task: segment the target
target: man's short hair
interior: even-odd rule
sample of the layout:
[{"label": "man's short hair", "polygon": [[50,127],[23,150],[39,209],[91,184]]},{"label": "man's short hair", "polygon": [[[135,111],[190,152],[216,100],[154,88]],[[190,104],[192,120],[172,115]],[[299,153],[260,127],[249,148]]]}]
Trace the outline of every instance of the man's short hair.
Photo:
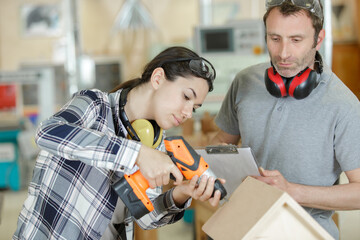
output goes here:
[{"label": "man's short hair", "polygon": [[[313,13],[306,9],[300,7],[293,4],[289,1],[284,1],[281,5],[277,6],[271,7],[267,10],[263,17],[263,19],[265,27],[266,27],[266,22],[267,18],[270,13],[274,8],[278,8],[281,14],[282,12],[283,16],[286,16],[295,15],[300,12],[302,11],[306,13],[311,19],[312,20],[312,24],[315,30],[314,39],[314,43],[313,47],[316,47],[317,43],[318,36],[323,27],[324,18],[320,18]],[[322,13],[323,11],[323,7],[321,3],[321,1],[319,1],[319,2],[321,9]],[[266,31],[265,33],[265,39],[266,37]]]}]

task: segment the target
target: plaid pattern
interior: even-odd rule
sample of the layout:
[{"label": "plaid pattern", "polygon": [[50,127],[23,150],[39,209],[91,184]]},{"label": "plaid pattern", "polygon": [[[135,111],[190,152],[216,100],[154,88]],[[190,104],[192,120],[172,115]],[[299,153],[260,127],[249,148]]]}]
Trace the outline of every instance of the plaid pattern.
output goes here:
[{"label": "plaid pattern", "polygon": [[[42,150],[39,154],[34,168],[33,177],[28,190],[28,196],[19,215],[18,224],[13,239],[39,240],[44,239],[99,239],[109,224],[119,196],[111,189],[111,183],[118,180],[124,173],[130,174],[139,169],[135,163],[141,144],[124,138],[126,131],[119,118],[119,100],[120,92],[109,94],[94,90],[85,90],[77,93],[58,113],[41,123],[37,131],[36,142]],[[146,229],[155,228],[179,220],[183,215],[183,210],[176,207],[172,199],[171,191],[160,195],[162,188],[157,188],[146,191],[154,203],[156,210],[140,219],[137,224]],[[159,145],[159,150],[164,151],[164,144]],[[191,201],[188,201],[184,207],[188,207]]]}]

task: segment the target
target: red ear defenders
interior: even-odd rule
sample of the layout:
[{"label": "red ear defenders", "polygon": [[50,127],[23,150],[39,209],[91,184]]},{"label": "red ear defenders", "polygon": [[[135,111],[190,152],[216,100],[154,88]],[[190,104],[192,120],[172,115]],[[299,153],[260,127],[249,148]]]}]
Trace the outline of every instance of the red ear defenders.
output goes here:
[{"label": "red ear defenders", "polygon": [[308,67],[293,77],[287,78],[283,77],[275,70],[274,65],[265,71],[265,84],[267,89],[270,94],[278,98],[289,96],[293,97],[299,100],[307,97],[318,84],[316,71],[312,70]]},{"label": "red ear defenders", "polygon": [[126,128],[131,139],[142,142],[144,144],[150,147],[155,148],[160,144],[162,137],[163,130],[157,124],[154,120],[139,119],[134,121],[133,123],[130,123],[124,109],[127,101],[127,95],[130,90],[132,90],[128,88],[121,90],[119,102],[120,112],[120,119]]}]

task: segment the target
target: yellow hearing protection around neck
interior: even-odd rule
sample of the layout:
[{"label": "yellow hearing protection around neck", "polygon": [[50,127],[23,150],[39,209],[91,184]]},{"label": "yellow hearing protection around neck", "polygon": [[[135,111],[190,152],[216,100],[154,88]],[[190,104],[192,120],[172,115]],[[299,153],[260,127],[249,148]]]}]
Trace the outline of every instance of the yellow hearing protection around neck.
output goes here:
[{"label": "yellow hearing protection around neck", "polygon": [[[154,149],[158,147],[161,142],[162,138],[163,131],[155,122],[154,124],[149,121],[145,119],[138,119],[131,123],[131,125],[140,139],[141,143],[149,147],[154,148]],[[128,138],[131,139],[131,138],[128,134]]]}]

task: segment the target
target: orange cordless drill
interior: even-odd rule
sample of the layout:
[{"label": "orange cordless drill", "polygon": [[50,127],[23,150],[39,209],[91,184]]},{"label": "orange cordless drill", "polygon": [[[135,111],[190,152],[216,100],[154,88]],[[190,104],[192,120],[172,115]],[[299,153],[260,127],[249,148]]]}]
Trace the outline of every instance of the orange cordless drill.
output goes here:
[{"label": "orange cordless drill", "polygon": [[[200,180],[202,176],[212,176],[216,179],[215,182],[213,195],[216,190],[220,190],[222,199],[226,196],[227,192],[222,183],[218,180],[205,161],[181,136],[175,136],[171,137],[166,137],[164,141],[167,153],[182,173],[185,179],[190,180],[193,176],[198,175]],[[129,210],[132,216],[133,216],[137,219],[154,210],[154,208],[150,200],[146,194],[146,190],[150,187],[148,183],[139,170],[131,175],[126,175],[113,185],[113,188],[118,195],[122,200]]]}]

